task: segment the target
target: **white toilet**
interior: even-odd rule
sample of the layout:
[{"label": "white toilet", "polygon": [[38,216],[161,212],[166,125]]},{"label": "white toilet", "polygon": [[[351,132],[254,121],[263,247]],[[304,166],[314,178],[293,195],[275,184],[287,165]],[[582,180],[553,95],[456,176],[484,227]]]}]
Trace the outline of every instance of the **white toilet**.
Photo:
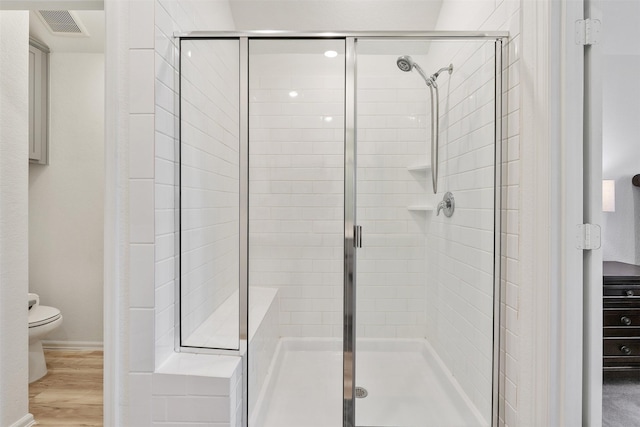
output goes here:
[{"label": "white toilet", "polygon": [[47,373],[47,369],[42,344],[42,339],[48,334],[61,325],[63,319],[59,309],[52,307],[40,305],[38,294],[28,293],[29,305],[28,323],[29,331],[29,383],[36,381],[43,377]]}]

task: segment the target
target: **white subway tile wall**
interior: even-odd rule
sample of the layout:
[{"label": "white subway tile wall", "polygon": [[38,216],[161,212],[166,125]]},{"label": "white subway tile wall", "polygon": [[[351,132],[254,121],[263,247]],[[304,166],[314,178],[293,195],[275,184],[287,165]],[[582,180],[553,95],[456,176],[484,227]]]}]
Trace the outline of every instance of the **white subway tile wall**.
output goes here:
[{"label": "white subway tile wall", "polygon": [[175,21],[175,15],[169,15],[179,6],[177,1],[156,1],[154,2],[155,34],[155,97],[157,117],[155,117],[155,163],[158,167],[158,172],[163,170],[164,180],[156,180],[155,190],[156,194],[155,218],[156,222],[156,239],[155,296],[156,300],[155,363],[156,368],[172,354],[174,348],[175,326],[176,259],[176,231],[178,227],[176,203],[177,197],[177,145],[174,125],[177,121],[177,106],[175,101],[177,68],[176,42],[172,35],[182,27]]},{"label": "white subway tile wall", "polygon": [[[197,390],[177,387],[169,395],[150,385],[159,374],[153,373],[174,353],[176,236],[177,156],[177,111],[175,94],[177,73],[175,32],[182,30],[212,29],[229,30],[234,28],[228,4],[187,0],[137,0],[127,3],[129,18],[128,44],[129,48],[129,159],[129,191],[131,223],[129,233],[130,248],[129,263],[129,342],[128,385],[121,402],[124,406],[124,425],[201,426],[241,426],[242,376],[239,368],[224,391],[205,385]],[[237,356],[234,363],[241,367]],[[149,265],[155,262],[155,269]]]},{"label": "white subway tile wall", "polygon": [[159,426],[200,425],[234,427],[242,425],[242,365],[240,358],[231,356],[200,355],[183,353],[173,355],[152,375],[152,387],[153,397],[151,407],[152,422],[147,425]]},{"label": "white subway tile wall", "polygon": [[329,59],[322,54],[329,49],[344,53],[344,42],[338,41],[252,41],[250,45],[250,91],[249,96],[250,144],[249,285],[278,288],[280,304],[280,335],[287,337],[342,337],[343,186],[344,96],[344,54]]},{"label": "white subway tile wall", "polygon": [[[275,357],[276,349],[280,336],[279,325],[279,300],[277,290],[272,288],[254,287],[251,291],[249,298],[250,307],[249,312],[250,323],[249,328],[249,339],[247,367],[248,375],[248,418],[260,419],[259,415],[254,415],[258,400],[264,406],[269,404],[272,395],[266,389],[269,375],[275,375],[272,371],[272,361]],[[257,421],[254,425],[258,426],[262,423]]]},{"label": "white subway tile wall", "polygon": [[528,423],[527,419],[519,419],[518,411],[527,410],[528,402],[522,403],[518,396],[519,385],[529,369],[519,362],[519,347],[531,345],[526,337],[521,339],[520,322],[520,289],[524,284],[520,275],[520,220],[521,216],[520,187],[520,110],[521,100],[520,71],[521,63],[519,54],[522,48],[520,2],[515,0],[497,0],[494,8],[487,8],[482,16],[477,16],[474,21],[478,30],[500,30],[509,32],[509,38],[503,49],[503,116],[502,143],[503,147],[502,228],[502,282],[501,311],[503,315],[501,330],[501,344],[500,401],[505,403],[500,405],[499,425],[512,426]]},{"label": "white subway tile wall", "polygon": [[491,42],[468,42],[454,44],[446,49],[432,49],[430,56],[435,70],[452,62],[455,68],[451,76],[442,75],[439,80],[443,106],[440,133],[440,192],[450,191],[455,195],[456,208],[453,217],[435,216],[428,232],[427,259],[431,279],[427,283],[427,339],[433,346],[479,411],[488,421],[491,416],[491,400],[493,360],[494,224],[495,132],[495,44]]},{"label": "white subway tile wall", "polygon": [[[511,38],[503,50],[508,53],[503,64],[503,73],[505,80],[505,89],[507,101],[504,106],[503,117],[503,161],[507,166],[503,176],[502,245],[502,291],[501,304],[504,319],[501,330],[501,350],[504,354],[501,366],[501,392],[504,403],[501,408],[500,418],[506,426],[518,426],[518,383],[518,372],[525,367],[518,364],[519,350],[526,340],[519,339],[521,334],[519,325],[520,299],[519,291],[522,282],[520,276],[520,182],[520,91],[519,72],[521,64],[518,54],[521,44],[518,9],[512,1],[500,6],[511,14],[496,27],[503,29],[510,29]],[[504,19],[505,10],[501,12],[500,18]],[[518,120],[506,120],[509,116]]]},{"label": "white subway tile wall", "polygon": [[[181,331],[183,344],[196,347],[205,346],[205,342],[189,339],[193,332],[223,304],[239,287],[240,254],[239,249],[239,204],[240,200],[239,145],[239,40],[186,40],[182,42],[181,69],[181,249]],[[239,348],[239,335],[215,345],[215,328],[209,331],[212,336],[207,341],[209,347]],[[229,316],[237,325],[231,329],[239,332],[239,306],[236,302],[232,310],[236,314]]]},{"label": "white subway tile wall", "polygon": [[[357,223],[363,227],[362,248],[357,250],[357,338],[425,338],[425,284],[428,279],[424,261],[426,244],[425,231],[432,214],[429,207],[433,206],[429,170],[409,170],[408,167],[430,164],[429,136],[430,128],[429,92],[424,80],[416,73],[406,73],[399,70],[396,64],[398,56],[411,54],[414,60],[423,65],[427,64],[425,56],[410,52],[406,43],[394,41],[394,54],[389,54],[389,44],[372,41],[358,42],[359,53],[357,72]],[[426,210],[409,210],[408,206],[420,206]]]},{"label": "white subway tile wall", "polygon": [[133,24],[129,25],[128,49],[129,99],[128,121],[129,155],[128,173],[129,183],[129,261],[128,270],[129,288],[128,297],[129,309],[127,317],[128,325],[128,398],[122,395],[123,415],[130,425],[143,425],[151,423],[151,379],[155,364],[154,339],[155,304],[154,291],[155,237],[157,230],[155,223],[155,213],[158,200],[155,196],[154,145],[154,47],[153,38],[149,32],[152,28],[154,2],[142,0],[129,9],[129,22],[142,24],[135,29]]}]

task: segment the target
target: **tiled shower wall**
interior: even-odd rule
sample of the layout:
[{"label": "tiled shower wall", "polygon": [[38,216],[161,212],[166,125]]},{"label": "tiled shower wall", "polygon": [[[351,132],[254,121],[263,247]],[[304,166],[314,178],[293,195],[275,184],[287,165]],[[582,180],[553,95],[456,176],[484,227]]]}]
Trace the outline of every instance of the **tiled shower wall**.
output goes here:
[{"label": "tiled shower wall", "polygon": [[[121,67],[128,72],[125,90],[128,95],[129,185],[129,287],[121,292],[128,297],[128,313],[120,318],[128,328],[124,370],[128,375],[121,393],[123,407],[121,425],[173,425],[188,422],[192,425],[210,425],[212,419],[221,420],[220,414],[211,414],[212,409],[226,398],[211,390],[196,396],[187,394],[186,390],[176,387],[173,399],[164,399],[157,383],[156,370],[172,355],[174,351],[176,231],[175,201],[177,176],[175,164],[177,157],[175,134],[177,115],[175,100],[177,70],[175,60],[175,45],[174,32],[182,30],[212,29],[231,30],[235,27],[227,3],[184,0],[139,0],[118,3],[118,7],[123,9],[125,30],[119,28],[124,42],[128,43],[128,57]],[[234,416],[228,414],[227,426]]]},{"label": "tiled shower wall", "polygon": [[[416,73],[404,73],[395,66],[397,57],[408,53],[406,44],[395,42],[397,55],[359,53],[357,68],[357,223],[363,227],[362,248],[357,250],[357,338],[424,338],[426,270],[424,260],[426,242],[425,231],[432,214],[429,207],[433,205],[433,198],[430,194],[430,176],[424,171],[409,171],[408,167],[430,163],[428,137],[431,122],[427,116],[428,90],[422,78]],[[376,49],[376,42],[362,42],[360,48]],[[415,60],[423,63],[424,56],[413,55]],[[408,210],[419,205],[423,210]]]},{"label": "tiled shower wall", "polygon": [[[320,53],[314,56],[252,56],[250,106],[250,281],[251,285],[279,287],[281,302],[281,335],[297,337],[340,337],[342,333],[343,171],[343,70],[341,66],[332,67],[330,74],[318,75],[328,61],[345,61],[340,58],[326,60]],[[395,57],[384,55],[358,58],[363,78],[359,78],[358,157],[358,222],[364,229],[363,248],[358,255],[358,318],[359,337],[424,337],[424,236],[427,212],[409,212],[408,205],[427,204],[429,198],[424,194],[425,174],[408,172],[407,166],[427,162],[424,138],[427,131],[424,116],[426,110],[425,93],[417,91],[420,81],[405,79],[395,65]],[[294,99],[288,95],[293,89],[299,93]]]},{"label": "tiled shower wall", "polygon": [[[522,396],[532,396],[531,392],[518,386],[536,375],[527,362],[522,350],[529,351],[533,344],[530,337],[522,334],[521,327],[531,320],[528,312],[522,309],[522,299],[534,292],[530,278],[521,277],[522,264],[519,253],[523,250],[521,239],[521,142],[520,138],[521,120],[530,120],[530,118],[521,118],[521,66],[524,80],[532,78],[520,59],[520,53],[523,49],[521,32],[522,12],[522,0],[497,0],[493,2],[460,2],[456,0],[444,0],[435,30],[448,30],[509,31],[509,39],[503,49],[503,97],[502,162],[502,252],[501,265],[502,293],[501,345],[500,400],[505,403],[500,405],[499,424],[507,426],[525,425],[530,421],[525,415],[531,416],[532,399],[522,399]],[[446,62],[453,60],[450,56],[440,58]],[[524,93],[522,97],[528,99],[534,95]]]},{"label": "tiled shower wall", "polygon": [[491,410],[493,331],[494,210],[495,142],[495,44],[491,42],[469,42],[449,45],[448,51],[434,46],[429,59],[436,69],[453,62],[454,71],[448,81],[440,85],[440,90],[448,95],[443,100],[440,136],[440,178],[439,192],[452,191],[457,206],[452,217],[436,216],[429,228],[427,259],[432,280],[427,281],[427,338],[474,404],[486,419],[490,418]]},{"label": "tiled shower wall", "polygon": [[[250,203],[249,278],[250,286],[279,287],[281,336],[293,337],[342,337],[343,186],[344,114],[344,57],[326,58],[316,41],[279,42],[261,42],[250,46]],[[267,43],[273,43],[274,52],[267,54],[256,53],[262,48],[267,49]],[[334,51],[344,51],[343,42],[335,42]],[[317,53],[302,53],[305,45]],[[301,53],[287,54],[288,49]]]},{"label": "tiled shower wall", "polygon": [[[155,262],[155,367],[159,366],[174,350],[175,299],[176,233],[177,169],[176,164],[178,157],[176,138],[177,121],[176,84],[178,74],[177,63],[177,41],[174,37],[174,32],[203,29],[233,30],[234,26],[228,4],[224,2],[214,2],[210,3],[188,0],[155,0],[150,9],[143,12],[152,14],[154,24],[152,34],[145,34],[151,41],[155,51],[155,70],[154,74],[155,92]],[[140,8],[147,2],[132,2],[132,7]],[[137,20],[134,20],[133,28],[137,28]]]},{"label": "tiled shower wall", "polygon": [[[182,162],[181,191],[182,208],[181,221],[182,238],[181,303],[181,326],[183,339],[187,338],[228,298],[239,289],[239,197],[239,42],[235,40],[185,40],[182,47],[181,88],[182,97],[181,114]],[[195,342],[196,346],[204,344]]]}]

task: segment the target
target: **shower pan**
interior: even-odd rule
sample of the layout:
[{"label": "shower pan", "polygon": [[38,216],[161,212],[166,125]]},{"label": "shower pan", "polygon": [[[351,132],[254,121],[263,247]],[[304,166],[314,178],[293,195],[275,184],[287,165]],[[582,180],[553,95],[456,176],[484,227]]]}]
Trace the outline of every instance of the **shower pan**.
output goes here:
[{"label": "shower pan", "polygon": [[[179,324],[175,347],[180,351],[232,354],[244,357],[244,418],[249,427],[449,425],[498,426],[500,294],[500,199],[503,33],[407,33],[193,32],[179,35],[179,247]],[[436,188],[455,194],[455,216],[452,197],[446,216],[436,214]],[[427,76],[425,68],[439,71]],[[422,79],[408,73],[415,69]],[[425,82],[432,97],[425,96]]]}]

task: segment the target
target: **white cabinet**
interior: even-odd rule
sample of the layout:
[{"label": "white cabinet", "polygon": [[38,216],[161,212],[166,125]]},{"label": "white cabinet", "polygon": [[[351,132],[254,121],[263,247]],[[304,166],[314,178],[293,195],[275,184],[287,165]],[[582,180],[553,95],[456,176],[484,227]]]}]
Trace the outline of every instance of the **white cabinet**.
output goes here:
[{"label": "white cabinet", "polygon": [[48,58],[49,50],[43,45],[33,40],[30,40],[29,47],[29,160],[31,163],[44,164],[48,164],[48,106],[49,92],[48,85],[49,69]]}]

